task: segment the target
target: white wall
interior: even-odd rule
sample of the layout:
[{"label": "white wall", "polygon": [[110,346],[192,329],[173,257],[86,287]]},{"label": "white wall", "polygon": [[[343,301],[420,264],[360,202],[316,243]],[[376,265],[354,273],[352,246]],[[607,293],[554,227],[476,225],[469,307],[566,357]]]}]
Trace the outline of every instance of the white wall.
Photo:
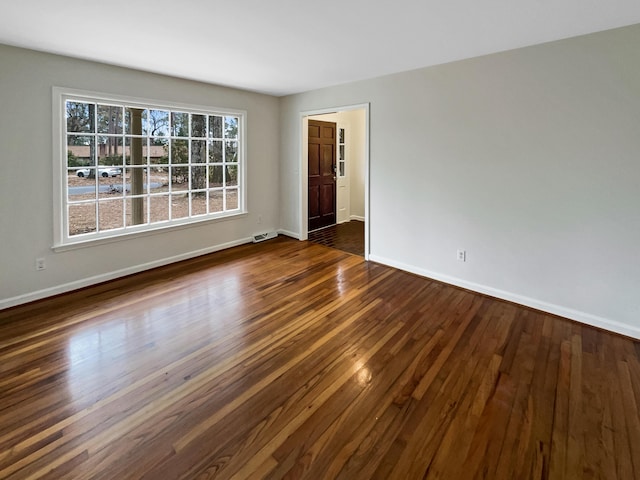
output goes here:
[{"label": "white wall", "polygon": [[309,115],[309,119],[328,122],[332,122],[337,123],[339,119],[339,116],[337,112],[336,113],[332,113],[313,115]]},{"label": "white wall", "polygon": [[[144,268],[245,241],[254,233],[277,229],[279,225],[279,161],[279,102],[277,98],[74,59],[0,45],[0,236],[0,308]],[[247,110],[247,124],[248,216],[208,223],[103,245],[55,253],[50,248],[53,242],[52,200],[52,85],[180,103]],[[46,258],[47,270],[35,272],[35,260],[38,256]]]},{"label": "white wall", "polygon": [[[640,82],[640,25],[286,97],[281,101],[281,228],[297,233],[300,224],[299,175],[300,112],[370,102],[370,259],[640,338]],[[467,249],[467,262],[456,261],[456,249]]]},{"label": "white wall", "polygon": [[364,220],[365,212],[364,204],[365,200],[365,191],[364,187],[365,177],[365,149],[366,109],[358,109],[341,112],[341,121],[348,125],[347,136],[347,159],[349,175],[350,189],[350,214],[352,218],[357,217]]}]

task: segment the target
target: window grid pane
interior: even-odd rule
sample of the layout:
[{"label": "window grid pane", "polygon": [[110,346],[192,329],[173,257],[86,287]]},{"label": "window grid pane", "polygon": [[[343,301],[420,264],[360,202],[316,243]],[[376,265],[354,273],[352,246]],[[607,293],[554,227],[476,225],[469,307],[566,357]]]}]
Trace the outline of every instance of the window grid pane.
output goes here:
[{"label": "window grid pane", "polygon": [[169,109],[151,106],[131,106],[116,102],[70,98],[65,101],[64,118],[64,167],[67,177],[63,186],[65,209],[65,229],[67,238],[108,232],[119,235],[128,229],[177,220],[181,223],[195,217],[199,219],[240,209],[240,137],[242,133],[239,129],[241,116]]}]

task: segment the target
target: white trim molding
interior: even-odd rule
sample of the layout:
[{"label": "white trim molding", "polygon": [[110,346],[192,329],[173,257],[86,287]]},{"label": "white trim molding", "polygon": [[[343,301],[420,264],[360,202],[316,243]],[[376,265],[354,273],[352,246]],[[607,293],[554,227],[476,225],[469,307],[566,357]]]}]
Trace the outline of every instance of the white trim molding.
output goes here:
[{"label": "white trim molding", "polygon": [[420,268],[377,255],[370,255],[369,260],[378,263],[431,279],[497,298],[579,322],[583,324],[620,334],[640,340],[640,328],[613,320],[542,301],[510,292],[483,285]]},{"label": "white trim molding", "polygon": [[86,287],[155,268],[219,251],[252,242],[252,237],[240,239],[222,244],[193,251],[171,257],[129,267],[111,272],[90,277],[67,283],[6,299],[0,300],[0,310],[12,307],[34,301]]},{"label": "white trim molding", "polygon": [[299,234],[288,230],[283,229],[280,229],[276,231],[279,233],[277,234],[281,234],[297,240],[301,240],[301,238]]}]

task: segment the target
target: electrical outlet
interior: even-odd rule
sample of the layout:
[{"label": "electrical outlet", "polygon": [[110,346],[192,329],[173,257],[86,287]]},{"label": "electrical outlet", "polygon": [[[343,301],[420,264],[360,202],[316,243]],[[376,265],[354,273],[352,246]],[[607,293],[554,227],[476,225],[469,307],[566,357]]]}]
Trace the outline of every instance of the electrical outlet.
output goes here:
[{"label": "electrical outlet", "polygon": [[36,270],[38,271],[45,270],[46,268],[46,263],[44,258],[37,258],[35,264]]},{"label": "electrical outlet", "polygon": [[466,260],[466,251],[461,249],[457,250],[457,259],[460,261],[465,262]]}]

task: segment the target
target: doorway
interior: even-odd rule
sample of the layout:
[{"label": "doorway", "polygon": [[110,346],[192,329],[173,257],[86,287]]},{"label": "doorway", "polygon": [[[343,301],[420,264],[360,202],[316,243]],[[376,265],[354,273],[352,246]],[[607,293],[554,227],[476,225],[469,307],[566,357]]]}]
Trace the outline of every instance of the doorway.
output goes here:
[{"label": "doorway", "polygon": [[[300,240],[309,240],[342,250],[363,255],[368,260],[369,250],[369,127],[369,104],[356,105],[301,113],[300,228]],[[313,219],[320,216],[315,210],[319,195],[314,184],[320,180],[313,179],[315,166],[309,164],[309,158],[315,158],[316,153],[309,150],[318,148],[309,140],[313,138],[310,126],[314,126],[316,122],[335,123],[336,148],[332,156],[327,153],[328,172],[335,183],[332,188],[325,187],[325,192],[335,191],[335,207],[326,209],[334,216],[330,226],[318,226]]]}]

